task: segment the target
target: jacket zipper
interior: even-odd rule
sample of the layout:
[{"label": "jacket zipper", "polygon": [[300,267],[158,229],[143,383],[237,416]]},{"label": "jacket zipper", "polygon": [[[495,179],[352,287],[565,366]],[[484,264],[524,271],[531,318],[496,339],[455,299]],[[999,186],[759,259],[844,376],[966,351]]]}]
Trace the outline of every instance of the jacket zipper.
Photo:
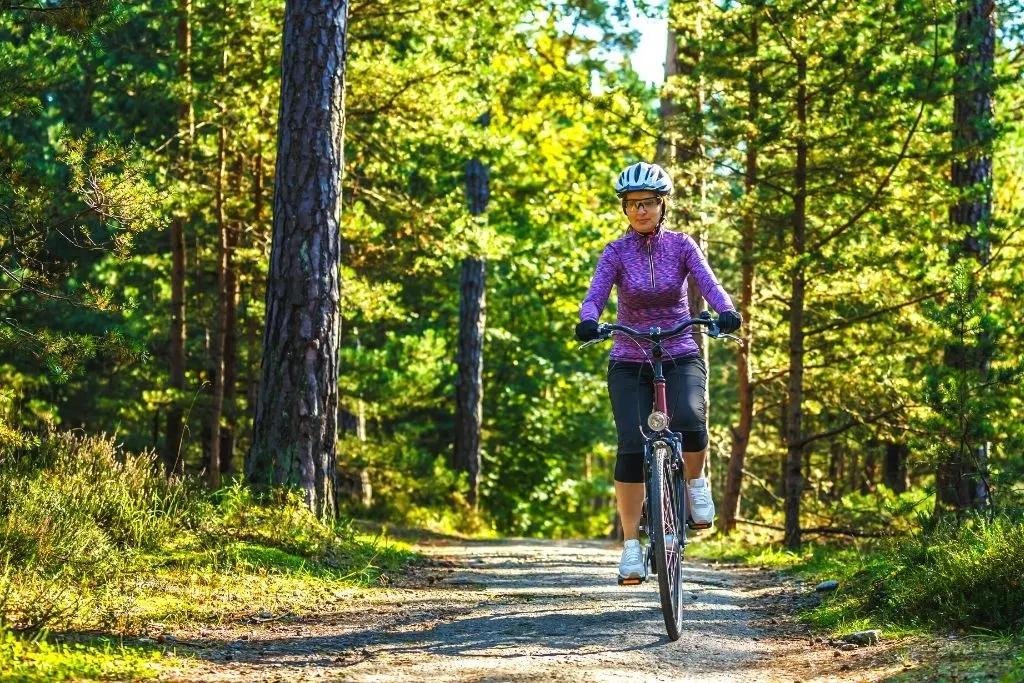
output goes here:
[{"label": "jacket zipper", "polygon": [[651,285],[652,290],[656,289],[655,276],[655,272],[654,268],[652,248],[653,248],[653,240],[648,240],[648,251],[650,271]]}]

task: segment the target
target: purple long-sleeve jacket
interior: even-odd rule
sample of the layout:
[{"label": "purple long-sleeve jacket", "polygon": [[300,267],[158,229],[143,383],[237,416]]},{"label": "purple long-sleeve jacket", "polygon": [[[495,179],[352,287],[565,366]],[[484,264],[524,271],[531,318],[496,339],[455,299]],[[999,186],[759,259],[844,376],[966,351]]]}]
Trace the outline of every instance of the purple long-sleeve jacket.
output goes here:
[{"label": "purple long-sleeve jacket", "polygon": [[[693,274],[703,296],[717,313],[735,309],[730,298],[715,276],[701,250],[689,235],[660,229],[656,233],[645,235],[630,229],[625,236],[608,244],[600,257],[589,289],[580,309],[580,320],[598,320],[606,304],[613,284],[618,287],[617,323],[643,331],[655,326],[668,330],[690,317],[686,282],[687,275]],[[609,355],[614,360],[644,361],[652,345],[642,340],[643,350],[625,336],[617,335]],[[665,357],[679,357],[697,354],[698,348],[691,334],[685,334],[661,343]]]}]

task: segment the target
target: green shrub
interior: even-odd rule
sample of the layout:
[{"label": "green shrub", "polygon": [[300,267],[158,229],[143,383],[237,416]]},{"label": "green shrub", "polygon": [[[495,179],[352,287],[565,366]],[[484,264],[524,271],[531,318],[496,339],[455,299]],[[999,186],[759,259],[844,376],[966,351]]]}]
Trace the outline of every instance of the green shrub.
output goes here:
[{"label": "green shrub", "polygon": [[350,496],[341,496],[341,505],[350,514],[384,520],[397,524],[428,528],[437,532],[466,534],[479,533],[485,530],[485,523],[469,505],[464,494],[468,487],[466,474],[452,471],[443,456],[436,456],[416,446],[413,440],[402,434],[394,434],[381,441],[372,440],[362,441],[351,437],[340,441],[339,453],[343,454],[339,464],[343,474],[353,476],[362,469],[368,470],[373,492],[373,504],[369,509],[364,508]]},{"label": "green shrub", "polygon": [[38,448],[0,450],[0,548],[10,565],[25,567],[30,565],[46,572],[66,571],[70,567],[94,568],[110,561],[119,562],[131,551],[153,549],[181,527],[191,497],[181,481],[167,481],[160,476],[152,454],[134,455],[121,453],[112,439],[101,437],[79,437],[69,433],[53,433],[42,440]]},{"label": "green shrub", "polygon": [[306,507],[300,492],[276,491],[263,500],[239,484],[208,494],[179,479],[165,480],[160,465],[151,454],[134,455],[121,451],[113,440],[52,433],[39,440],[9,440],[0,446],[0,626],[28,632],[44,628],[101,628],[123,633],[133,630],[153,599],[167,601],[158,576],[222,573],[228,583],[235,575],[287,575],[361,584],[380,583],[414,557],[410,552],[357,538],[349,522],[322,523]]},{"label": "green shrub", "polygon": [[7,624],[19,629],[34,630],[53,624],[69,624],[91,614],[99,625],[109,626],[134,592],[131,576],[137,570],[140,552],[153,550],[177,533],[191,516],[188,509],[196,502],[181,480],[164,481],[152,454],[134,455],[122,453],[111,438],[83,437],[68,433],[51,433],[35,442],[23,440],[0,445],[0,625]]},{"label": "green shrub", "polygon": [[1001,518],[990,523],[976,518],[959,524],[945,524],[926,535],[891,545],[873,559],[860,579],[866,598],[865,609],[882,611],[893,619],[944,626],[975,627],[1004,631],[1016,631],[1024,627],[1024,523]]}]

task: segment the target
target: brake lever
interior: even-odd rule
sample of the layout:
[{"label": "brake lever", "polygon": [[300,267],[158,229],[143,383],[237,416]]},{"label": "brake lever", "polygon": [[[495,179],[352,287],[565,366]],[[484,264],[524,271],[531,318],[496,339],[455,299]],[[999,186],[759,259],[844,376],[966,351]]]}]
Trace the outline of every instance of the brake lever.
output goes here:
[{"label": "brake lever", "polygon": [[580,344],[577,348],[579,351],[593,345],[606,341],[611,335],[610,334],[604,335]]},{"label": "brake lever", "polygon": [[715,325],[714,329],[710,329],[700,332],[703,334],[711,338],[720,339],[727,339],[743,346],[743,339],[734,335],[727,333],[722,333]]}]

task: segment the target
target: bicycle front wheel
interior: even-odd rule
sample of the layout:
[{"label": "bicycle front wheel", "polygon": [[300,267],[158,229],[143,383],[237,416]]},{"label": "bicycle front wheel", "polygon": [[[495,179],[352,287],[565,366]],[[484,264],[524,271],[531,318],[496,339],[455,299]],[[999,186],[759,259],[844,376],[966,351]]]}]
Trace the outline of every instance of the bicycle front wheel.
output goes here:
[{"label": "bicycle front wheel", "polygon": [[655,442],[652,453],[650,475],[650,498],[649,505],[651,542],[656,561],[661,605],[668,636],[673,642],[680,637],[682,617],[681,544],[678,495],[670,465],[671,448],[663,442]]}]

